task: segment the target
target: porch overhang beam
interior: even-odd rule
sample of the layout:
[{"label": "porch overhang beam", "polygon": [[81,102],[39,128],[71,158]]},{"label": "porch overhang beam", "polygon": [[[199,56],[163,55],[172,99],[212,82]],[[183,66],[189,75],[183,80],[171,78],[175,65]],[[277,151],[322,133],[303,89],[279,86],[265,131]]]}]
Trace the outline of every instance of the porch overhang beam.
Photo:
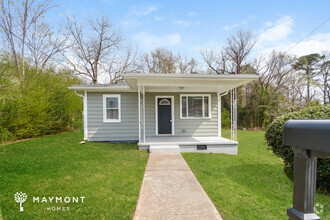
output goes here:
[{"label": "porch overhang beam", "polygon": [[242,75],[226,74],[219,75],[203,74],[123,74],[123,78],[127,83],[132,90],[137,89],[138,85],[142,86],[155,87],[195,87],[193,88],[202,87],[210,87],[219,89],[224,88],[222,91],[226,91],[231,89],[245,84],[260,77],[258,75],[240,74]]}]

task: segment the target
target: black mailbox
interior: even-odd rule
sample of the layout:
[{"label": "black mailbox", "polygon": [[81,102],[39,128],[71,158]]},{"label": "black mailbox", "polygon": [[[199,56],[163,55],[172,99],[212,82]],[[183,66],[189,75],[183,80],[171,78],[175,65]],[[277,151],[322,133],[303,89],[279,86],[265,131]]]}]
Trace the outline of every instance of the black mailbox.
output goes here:
[{"label": "black mailbox", "polygon": [[316,179],[317,157],[325,158],[330,156],[330,120],[325,119],[323,120],[290,120],[285,123],[283,130],[283,145],[292,146],[294,154],[294,167],[293,176],[294,180],[293,199],[293,207],[287,210],[288,217],[293,220],[300,219],[320,219],[314,212],[314,207],[316,184]]}]

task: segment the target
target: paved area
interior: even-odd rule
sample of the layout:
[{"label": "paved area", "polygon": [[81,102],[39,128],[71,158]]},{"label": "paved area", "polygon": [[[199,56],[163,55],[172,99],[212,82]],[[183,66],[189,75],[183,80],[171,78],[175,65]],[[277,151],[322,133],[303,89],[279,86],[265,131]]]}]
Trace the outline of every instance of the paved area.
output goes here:
[{"label": "paved area", "polygon": [[135,220],[142,219],[222,219],[221,216],[201,186],[180,153],[150,153],[143,181],[137,206],[134,217]]}]

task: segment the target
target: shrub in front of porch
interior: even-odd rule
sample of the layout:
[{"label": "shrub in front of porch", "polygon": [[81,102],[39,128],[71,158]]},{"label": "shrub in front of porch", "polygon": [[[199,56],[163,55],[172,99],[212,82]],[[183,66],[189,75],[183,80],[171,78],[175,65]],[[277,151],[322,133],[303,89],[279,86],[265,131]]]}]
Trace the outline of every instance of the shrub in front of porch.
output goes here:
[{"label": "shrub in front of porch", "polygon": [[[288,114],[287,114],[276,120],[270,125],[266,131],[265,137],[266,137],[268,148],[278,157],[282,158],[285,165],[285,171],[289,178],[292,179],[293,161],[294,154],[291,146],[283,146],[282,143],[283,127],[286,122],[291,119],[330,119],[330,105],[323,105],[325,106],[308,107],[300,111]],[[330,159],[325,159],[317,158],[317,185],[318,189],[325,192],[325,193],[329,192],[330,186]]]}]

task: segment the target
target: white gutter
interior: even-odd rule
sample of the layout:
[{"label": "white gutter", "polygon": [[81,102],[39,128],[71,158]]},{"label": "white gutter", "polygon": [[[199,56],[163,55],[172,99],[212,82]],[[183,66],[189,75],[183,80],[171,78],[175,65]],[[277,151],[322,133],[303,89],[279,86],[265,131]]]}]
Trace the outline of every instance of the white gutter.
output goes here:
[{"label": "white gutter", "polygon": [[69,86],[71,87],[67,87],[72,90],[84,92],[84,91],[93,92],[137,92],[137,90],[132,90],[129,86],[125,86],[107,87],[103,87],[79,86]]},{"label": "white gutter", "polygon": [[75,94],[80,97],[84,98],[84,95],[82,95],[78,94],[76,90],[75,89]]},{"label": "white gutter", "polygon": [[234,79],[256,79],[260,77],[259,75],[249,74],[199,74],[151,74],[153,73],[144,74],[138,73],[140,74],[134,73],[130,74],[124,74],[122,75],[123,79],[131,79],[146,78],[151,79],[149,78],[154,78],[161,79],[159,78],[166,79],[171,79],[169,78],[175,79],[179,78],[184,79]]}]

